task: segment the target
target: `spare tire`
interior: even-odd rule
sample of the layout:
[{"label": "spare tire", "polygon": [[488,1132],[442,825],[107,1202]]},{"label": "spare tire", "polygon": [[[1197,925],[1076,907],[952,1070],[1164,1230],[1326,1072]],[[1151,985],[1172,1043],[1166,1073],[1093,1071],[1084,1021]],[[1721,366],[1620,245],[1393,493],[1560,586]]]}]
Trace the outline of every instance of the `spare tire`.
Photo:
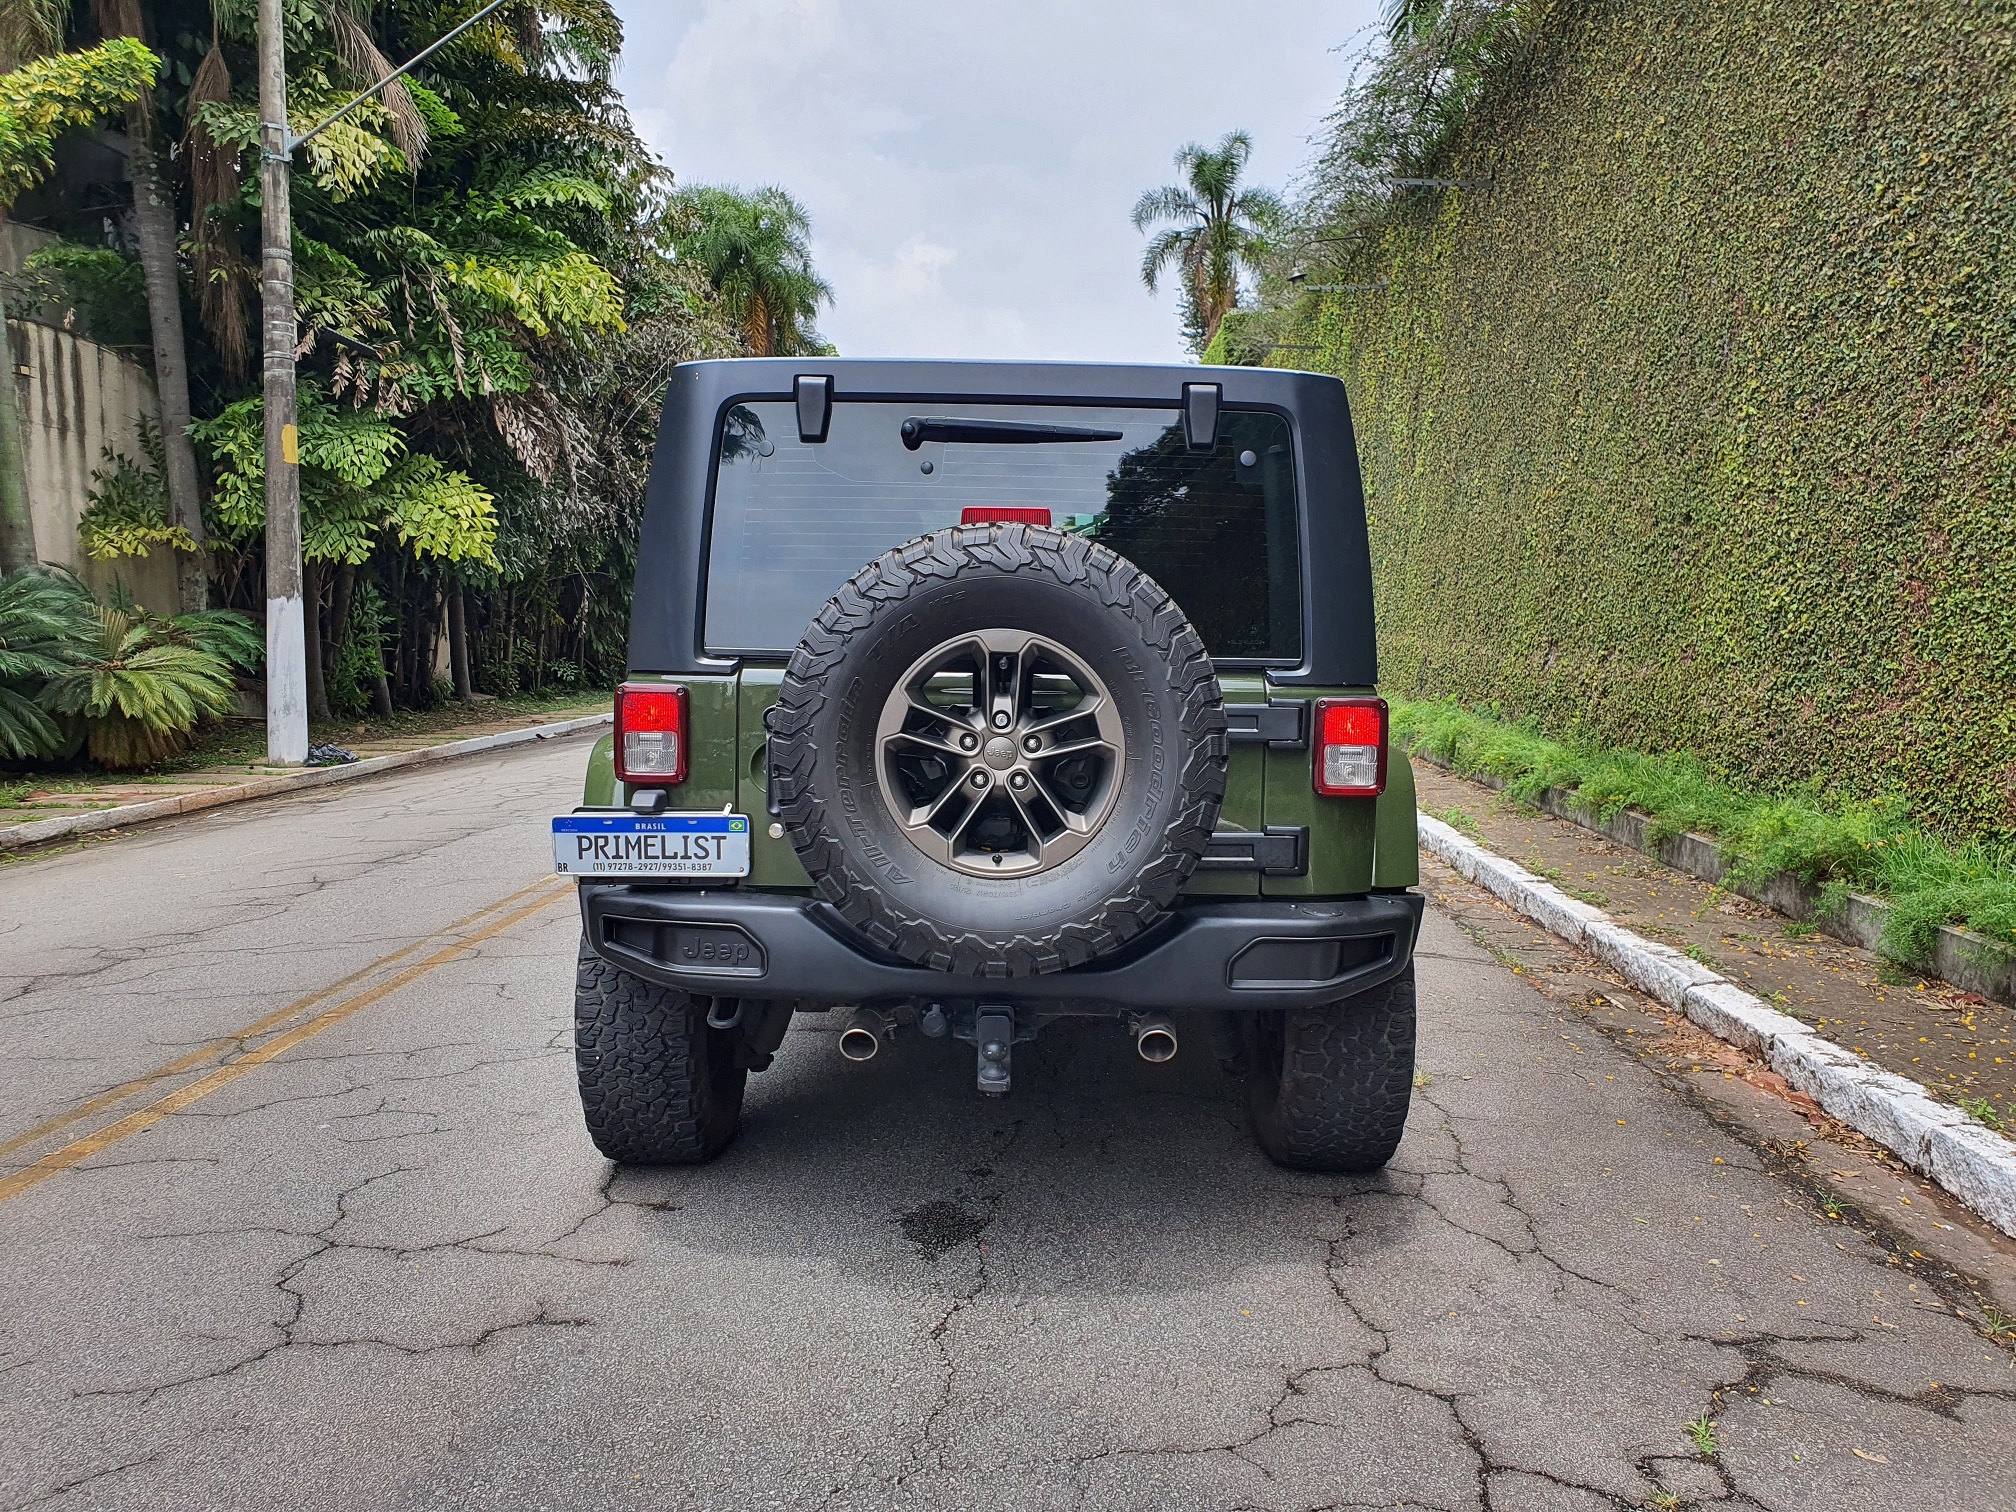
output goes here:
[{"label": "spare tire", "polygon": [[773,780],[789,835],[817,890],[863,938],[901,958],[963,977],[1018,977],[1082,965],[1138,937],[1174,900],[1206,848],[1225,792],[1227,738],[1221,691],[1202,641],[1167,593],[1139,568],[1089,539],[1047,528],[998,524],[951,528],[918,537],[861,568],[823,608],[794,652],[768,722]]}]

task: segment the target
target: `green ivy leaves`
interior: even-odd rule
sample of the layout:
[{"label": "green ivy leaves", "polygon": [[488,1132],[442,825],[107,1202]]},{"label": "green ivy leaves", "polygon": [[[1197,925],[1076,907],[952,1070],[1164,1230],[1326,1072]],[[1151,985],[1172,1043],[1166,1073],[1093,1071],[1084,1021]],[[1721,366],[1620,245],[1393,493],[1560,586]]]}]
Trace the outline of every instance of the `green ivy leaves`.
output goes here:
[{"label": "green ivy leaves", "polygon": [[1391,281],[1384,290],[1312,299],[1303,335],[1350,384],[1371,514],[1385,681],[1396,690],[1494,701],[1556,733],[1654,752],[1693,751],[1716,776],[1769,791],[1815,782],[1840,801],[1906,799],[1914,822],[1950,840],[2016,840],[2016,302],[2016,22],[2007,10],[1948,0],[1900,9],[1818,0],[1758,7],[1636,1],[1611,7],[1535,6],[1530,60],[1496,78],[1443,160],[1447,175],[1492,187],[1398,200],[1338,282]]}]

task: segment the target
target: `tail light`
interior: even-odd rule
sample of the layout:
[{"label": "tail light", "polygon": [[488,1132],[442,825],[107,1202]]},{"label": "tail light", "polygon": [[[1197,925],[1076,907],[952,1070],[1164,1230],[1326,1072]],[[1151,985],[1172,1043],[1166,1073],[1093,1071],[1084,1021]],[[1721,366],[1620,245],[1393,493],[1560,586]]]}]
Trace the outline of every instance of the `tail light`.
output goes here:
[{"label": "tail light", "polygon": [[614,765],[617,779],[630,785],[663,786],[684,782],[688,769],[688,689],[682,685],[624,683],[617,691],[615,709]]},{"label": "tail light", "polygon": [[1388,736],[1388,711],[1384,700],[1376,697],[1317,699],[1314,708],[1316,735],[1313,769],[1314,791],[1325,796],[1352,797],[1378,796],[1383,790],[1386,776]]}]

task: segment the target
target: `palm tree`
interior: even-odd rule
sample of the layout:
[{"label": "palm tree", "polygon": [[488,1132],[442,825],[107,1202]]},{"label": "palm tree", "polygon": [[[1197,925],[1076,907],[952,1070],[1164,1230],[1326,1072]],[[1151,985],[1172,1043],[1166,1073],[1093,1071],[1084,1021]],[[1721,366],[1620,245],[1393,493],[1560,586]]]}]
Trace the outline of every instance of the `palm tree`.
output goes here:
[{"label": "palm tree", "polygon": [[809,242],[811,227],[806,210],[785,190],[768,185],[746,194],[731,187],[697,187],[678,195],[685,222],[674,238],[677,253],[702,267],[753,355],[812,355],[824,349],[812,323],[821,304],[831,302],[832,288],[813,271]]},{"label": "palm tree", "polygon": [[1186,333],[1194,352],[1208,347],[1226,313],[1238,305],[1240,273],[1254,269],[1286,218],[1283,203],[1273,191],[1240,185],[1240,178],[1253,147],[1249,135],[1233,130],[1211,150],[1192,142],[1178,151],[1173,159],[1182,181],[1143,193],[1133,209],[1132,220],[1137,231],[1172,220],[1177,224],[1154,235],[1144,254],[1140,275],[1150,292],[1156,292],[1163,273],[1173,265],[1182,271]]}]

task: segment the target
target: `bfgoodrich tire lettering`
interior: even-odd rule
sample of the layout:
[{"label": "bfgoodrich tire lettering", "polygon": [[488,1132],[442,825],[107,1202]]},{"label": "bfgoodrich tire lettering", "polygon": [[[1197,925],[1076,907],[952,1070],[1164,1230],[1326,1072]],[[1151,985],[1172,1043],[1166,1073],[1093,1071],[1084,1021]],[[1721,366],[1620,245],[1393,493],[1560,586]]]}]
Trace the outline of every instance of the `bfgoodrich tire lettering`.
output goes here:
[{"label": "bfgoodrich tire lettering", "polygon": [[648,1165],[695,1164],[712,1159],[731,1141],[738,1125],[747,1072],[738,1062],[736,1032],[708,1028],[705,1000],[643,980],[617,969],[594,954],[584,938],[579,951],[576,988],[576,1064],[584,1116],[593,1142],[603,1155],[619,1163]]},{"label": "bfgoodrich tire lettering", "polygon": [[[1015,524],[952,528],[918,538],[864,566],[823,608],[794,653],[768,724],[782,818],[819,894],[867,940],[907,960],[959,975],[1016,978],[1091,962],[1137,936],[1174,901],[1209,841],[1225,788],[1227,742],[1220,690],[1208,654],[1176,604],[1148,575],[1111,551],[1075,534]],[[941,865],[905,836],[882,792],[875,728],[892,687],[920,657],[957,635],[1006,628],[1033,632],[1072,650],[1112,693],[1125,730],[1119,794],[1096,835],[1067,862],[1031,875],[987,877]]]},{"label": "bfgoodrich tire lettering", "polygon": [[1412,962],[1400,977],[1369,992],[1320,1009],[1257,1013],[1250,1020],[1249,1116],[1256,1139],[1274,1162],[1296,1169],[1336,1172],[1367,1172],[1385,1166],[1401,1140],[1411,1098],[1416,1034],[1416,985]]}]

